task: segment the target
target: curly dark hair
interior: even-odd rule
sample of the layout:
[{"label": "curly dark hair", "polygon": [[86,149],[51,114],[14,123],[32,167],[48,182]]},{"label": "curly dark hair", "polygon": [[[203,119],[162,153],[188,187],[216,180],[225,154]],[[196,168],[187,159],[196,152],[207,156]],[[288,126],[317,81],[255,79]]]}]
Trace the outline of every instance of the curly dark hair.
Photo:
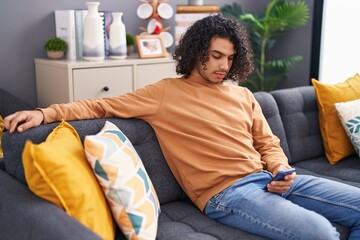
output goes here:
[{"label": "curly dark hair", "polygon": [[230,80],[238,82],[245,80],[250,75],[254,69],[252,59],[253,54],[247,31],[244,27],[234,20],[223,16],[220,14],[208,16],[196,22],[190,27],[188,29],[180,40],[178,45],[173,54],[173,59],[177,61],[176,70],[177,74],[182,75],[186,78],[190,76],[190,75],[199,60],[204,64],[209,59],[208,52],[211,39],[215,36],[228,39],[234,44],[235,51],[235,55],[233,59],[233,63],[227,75],[224,80]]}]

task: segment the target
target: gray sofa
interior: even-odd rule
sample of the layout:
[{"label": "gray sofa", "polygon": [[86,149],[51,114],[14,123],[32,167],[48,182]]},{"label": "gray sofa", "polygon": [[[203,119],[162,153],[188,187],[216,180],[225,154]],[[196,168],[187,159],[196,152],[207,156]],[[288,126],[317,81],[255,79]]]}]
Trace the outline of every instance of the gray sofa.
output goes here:
[{"label": "gray sofa", "polygon": [[[21,134],[17,133],[11,134],[5,132],[3,140],[5,170],[0,170],[0,238],[4,240],[19,240],[34,239],[38,240],[61,239],[73,240],[86,239],[100,239],[95,234],[74,219],[68,216],[60,209],[46,201],[39,198],[30,192],[26,185],[21,158],[22,149],[26,140],[31,139],[35,144],[44,141],[46,137],[58,123],[53,123],[31,129]],[[144,121],[137,119],[105,119],[74,121],[70,122],[78,132],[83,141],[85,135],[97,133],[103,126],[106,120],[113,122],[129,137],[142,159],[159,197],[162,211],[160,215],[157,239],[161,240],[192,239],[196,240],[265,239],[260,237],[220,224],[202,214],[188,199],[177,183],[169,169],[163,156],[152,128]],[[330,165],[325,157],[318,122],[317,104],[313,87],[309,86],[274,91],[270,93],[260,92],[255,94],[273,131],[281,140],[281,144],[292,165],[297,168],[298,174],[308,174],[325,177],[360,187],[360,167],[359,158],[354,155],[347,158],[336,165]],[[348,229],[342,226],[334,224],[341,233],[341,239],[347,239]],[[117,239],[124,239],[123,235],[117,230]]]}]

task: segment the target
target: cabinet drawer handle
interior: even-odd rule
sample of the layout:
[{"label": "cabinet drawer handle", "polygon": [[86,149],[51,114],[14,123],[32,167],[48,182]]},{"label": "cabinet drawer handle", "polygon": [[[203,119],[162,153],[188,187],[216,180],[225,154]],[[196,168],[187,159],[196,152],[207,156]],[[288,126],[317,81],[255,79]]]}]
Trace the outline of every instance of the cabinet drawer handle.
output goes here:
[{"label": "cabinet drawer handle", "polygon": [[104,88],[103,86],[103,91],[108,92],[109,91],[109,87],[105,86]]}]

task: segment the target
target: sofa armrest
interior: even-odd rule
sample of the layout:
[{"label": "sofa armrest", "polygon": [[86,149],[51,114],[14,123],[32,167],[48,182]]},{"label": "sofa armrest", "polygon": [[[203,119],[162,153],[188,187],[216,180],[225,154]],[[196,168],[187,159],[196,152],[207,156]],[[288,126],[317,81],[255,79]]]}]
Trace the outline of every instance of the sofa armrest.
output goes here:
[{"label": "sofa armrest", "polygon": [[28,240],[26,239],[46,240],[50,239],[57,240],[70,239],[77,240],[81,239],[94,240],[102,239],[100,237],[84,226],[73,218],[69,216],[61,209],[47,201],[43,200],[32,193],[26,186],[15,179],[5,172],[0,169],[0,231],[2,240]]}]

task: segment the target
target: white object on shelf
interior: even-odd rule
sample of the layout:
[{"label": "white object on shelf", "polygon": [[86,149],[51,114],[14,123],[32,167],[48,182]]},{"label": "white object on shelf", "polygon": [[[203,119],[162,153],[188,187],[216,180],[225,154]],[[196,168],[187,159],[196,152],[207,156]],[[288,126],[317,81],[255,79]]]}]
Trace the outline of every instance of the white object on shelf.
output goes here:
[{"label": "white object on shelf", "polygon": [[163,37],[161,38],[163,38],[165,47],[167,48],[173,45],[174,41],[174,39],[172,35],[170,35],[172,34],[166,31],[162,31],[164,32],[160,32],[159,35]]},{"label": "white object on shelf", "polygon": [[86,2],[88,8],[88,12],[84,20],[84,25],[83,48],[83,59],[90,61],[100,61],[105,58],[104,37],[103,21],[99,14],[98,9],[100,2]]},{"label": "white object on shelf", "polygon": [[109,39],[109,46],[110,58],[115,59],[123,59],[127,57],[126,35],[126,29],[124,24],[122,20],[123,12],[114,12],[112,13],[113,17],[113,20],[110,26]]},{"label": "white object on shelf", "polygon": [[146,19],[150,18],[153,14],[153,8],[151,4],[149,3],[143,3],[139,5],[137,9],[137,16],[141,19]]},{"label": "white object on shelf", "polygon": [[174,11],[171,5],[167,3],[160,3],[157,8],[157,12],[160,18],[165,19],[170,19],[173,15]]},{"label": "white object on shelf", "polygon": [[66,41],[68,45],[68,48],[66,52],[66,58],[69,60],[75,60],[76,58],[76,40],[75,27],[75,23],[74,10],[55,10],[55,24],[56,36]]}]

